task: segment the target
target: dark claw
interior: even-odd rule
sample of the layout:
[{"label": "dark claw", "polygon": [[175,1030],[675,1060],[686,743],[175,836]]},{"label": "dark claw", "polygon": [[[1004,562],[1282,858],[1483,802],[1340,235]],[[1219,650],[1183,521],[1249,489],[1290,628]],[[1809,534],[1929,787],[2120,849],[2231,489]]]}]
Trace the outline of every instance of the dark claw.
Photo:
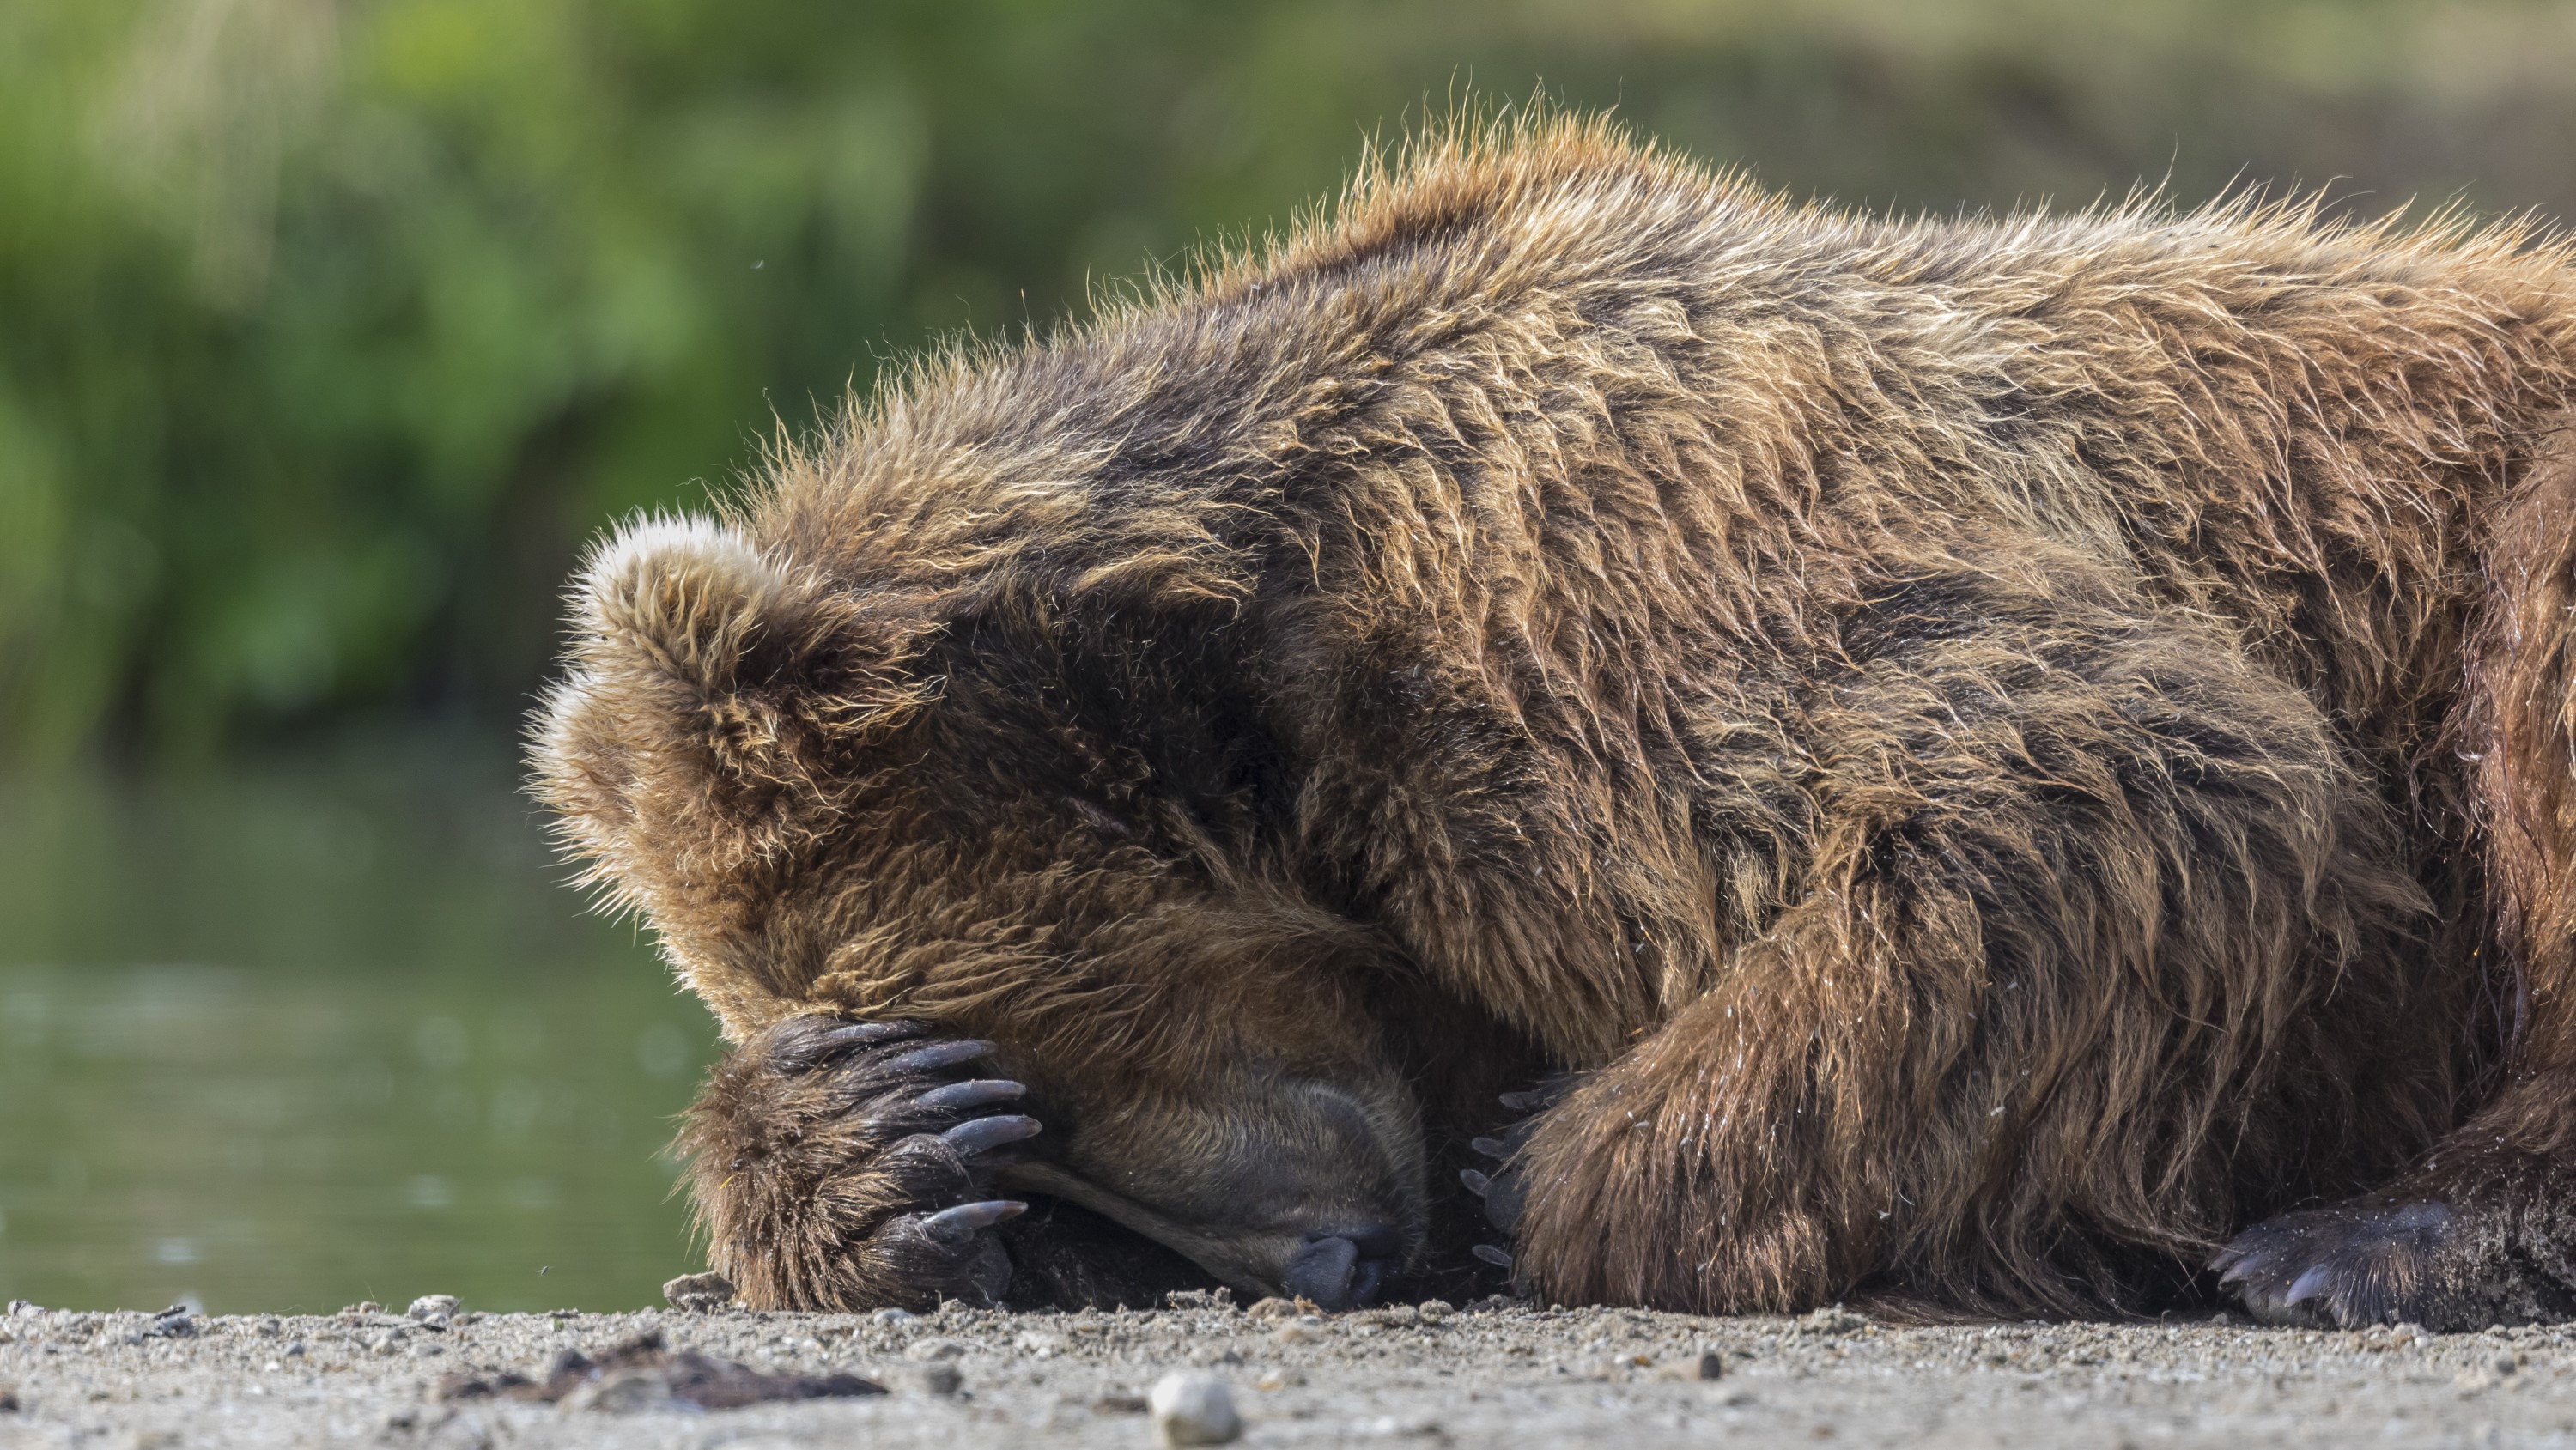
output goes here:
[{"label": "dark claw", "polygon": [[1026,1088],[1015,1080],[979,1079],[950,1084],[925,1092],[915,1099],[916,1107],[934,1110],[958,1110],[975,1108],[1025,1097]]},{"label": "dark claw", "polygon": [[806,1071],[849,1050],[916,1036],[925,1030],[921,1024],[907,1021],[861,1022],[822,1016],[801,1016],[779,1024],[767,1035],[770,1065],[783,1072]]},{"label": "dark claw", "polygon": [[998,1115],[973,1120],[950,1129],[939,1136],[961,1156],[969,1157],[994,1148],[1031,1137],[1043,1130],[1037,1119],[1023,1115]]},{"label": "dark claw", "polygon": [[1508,1272],[1512,1267],[1512,1255],[1498,1246],[1481,1244],[1473,1247],[1472,1254],[1478,1259]]},{"label": "dark claw", "polygon": [[1471,1140],[1470,1147],[1476,1152],[1495,1159],[1508,1159],[1511,1155],[1511,1146],[1502,1140],[1492,1137],[1478,1137]]},{"label": "dark claw", "polygon": [[1526,1183],[1520,1174],[1507,1173],[1498,1179],[1489,1178],[1483,1204],[1485,1219],[1499,1232],[1509,1234],[1514,1233],[1526,1194]]},{"label": "dark claw", "polygon": [[819,1045],[829,1048],[858,1045],[871,1045],[916,1035],[924,1030],[922,1024],[908,1021],[856,1022],[834,1027],[819,1035]]},{"label": "dark claw", "polygon": [[936,1241],[953,1243],[972,1233],[1017,1216],[1027,1210],[1024,1202],[1002,1200],[971,1203],[946,1209],[922,1219],[919,1226],[922,1233]]},{"label": "dark claw", "polygon": [[934,1070],[959,1064],[984,1055],[991,1050],[992,1043],[978,1040],[934,1043],[900,1053],[877,1064],[880,1070],[889,1074]]},{"label": "dark claw", "polygon": [[1502,1093],[1498,1099],[1503,1106],[1516,1112],[1527,1113],[1546,1107],[1550,1095],[1543,1090],[1526,1090]]},{"label": "dark claw", "polygon": [[1488,1176],[1482,1172],[1474,1169],[1461,1170],[1459,1177],[1463,1184],[1480,1199],[1489,1196],[1492,1184]]}]

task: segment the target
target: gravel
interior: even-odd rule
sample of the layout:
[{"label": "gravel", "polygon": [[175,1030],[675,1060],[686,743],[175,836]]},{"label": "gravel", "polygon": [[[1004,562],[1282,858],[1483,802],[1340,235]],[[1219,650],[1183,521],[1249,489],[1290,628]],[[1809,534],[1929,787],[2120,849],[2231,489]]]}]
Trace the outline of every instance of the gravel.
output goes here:
[{"label": "gravel", "polygon": [[[1328,1316],[1212,1303],[1155,1313],[772,1315],[736,1311],[485,1315],[426,1296],[403,1315],[368,1306],[324,1318],[22,1310],[0,1319],[0,1447],[179,1446],[663,1447],[918,1446],[945,1450],[1037,1443],[1151,1449],[1159,1440],[1152,1387],[1177,1374],[1215,1384],[1240,1420],[1240,1443],[1571,1446],[1890,1444],[1911,1446],[2576,1445],[2576,1339],[2560,1328],[2435,1337],[2406,1326],[2355,1333],[2273,1331],[2231,1323],[1890,1325],[1835,1310],[1799,1318],[1710,1319],[1629,1311],[1423,1306]],[[798,1385],[800,1397],[707,1411],[688,1400],[691,1385]],[[553,1401],[535,1396],[583,1376],[595,1375]]]}]

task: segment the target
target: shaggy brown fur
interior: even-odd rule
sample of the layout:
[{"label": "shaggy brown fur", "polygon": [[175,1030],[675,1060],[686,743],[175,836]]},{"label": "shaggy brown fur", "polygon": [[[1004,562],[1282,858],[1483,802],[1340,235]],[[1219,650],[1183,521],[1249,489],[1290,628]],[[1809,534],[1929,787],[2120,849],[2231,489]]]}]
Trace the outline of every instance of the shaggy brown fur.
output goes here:
[{"label": "shaggy brown fur", "polygon": [[[2576,459],[2559,435],[2576,383],[2576,277],[2566,248],[2518,228],[2340,228],[2293,207],[1895,223],[1791,204],[1576,122],[1427,139],[1284,242],[1057,339],[943,358],[806,450],[782,448],[737,516],[631,526],[583,580],[571,667],[539,730],[541,790],[617,902],[644,912],[737,1044],[690,1130],[717,1263],[765,1304],[1116,1296],[1118,1268],[1060,1271],[999,1192],[1087,1206],[1245,1288],[1360,1300],[1387,1274],[1466,1264],[1475,1200],[1441,1186],[1515,1079],[1571,1074],[1478,1174],[1525,1286],[1555,1300],[1782,1311],[1861,1293],[1966,1311],[2081,1313],[2207,1290],[2213,1253],[2236,1289],[2267,1317],[2460,1323],[2576,1313]],[[832,1023],[901,1019],[985,1040],[1007,1076],[946,1088],[967,1062]]]}]

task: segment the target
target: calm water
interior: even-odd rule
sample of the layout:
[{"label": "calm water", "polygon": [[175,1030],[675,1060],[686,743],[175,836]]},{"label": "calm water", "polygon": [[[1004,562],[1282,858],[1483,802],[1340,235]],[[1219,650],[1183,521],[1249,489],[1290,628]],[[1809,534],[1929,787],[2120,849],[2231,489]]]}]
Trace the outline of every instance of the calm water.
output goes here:
[{"label": "calm water", "polygon": [[0,1296],[62,1307],[157,1307],[190,1299],[213,1311],[321,1310],[447,1291],[482,1309],[631,1307],[656,1302],[661,1280],[699,1266],[661,1147],[716,1043],[710,1017],[680,992],[634,929],[591,917],[550,860],[534,811],[513,793],[510,763],[411,749],[305,767],[138,781],[76,776],[0,780]]}]

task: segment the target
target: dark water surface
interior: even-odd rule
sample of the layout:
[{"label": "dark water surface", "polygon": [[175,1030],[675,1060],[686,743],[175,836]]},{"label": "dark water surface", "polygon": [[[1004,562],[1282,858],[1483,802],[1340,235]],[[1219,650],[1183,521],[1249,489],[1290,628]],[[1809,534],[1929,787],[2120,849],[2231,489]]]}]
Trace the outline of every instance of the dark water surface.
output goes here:
[{"label": "dark water surface", "polygon": [[319,1310],[445,1291],[489,1309],[634,1307],[657,1302],[660,1281],[698,1266],[662,1147],[716,1041],[711,1018],[677,988],[634,927],[586,915],[498,751],[478,758],[414,747],[324,763],[139,780],[80,774],[0,779],[0,1296],[74,1308],[156,1308],[190,1299],[215,1312]]}]

